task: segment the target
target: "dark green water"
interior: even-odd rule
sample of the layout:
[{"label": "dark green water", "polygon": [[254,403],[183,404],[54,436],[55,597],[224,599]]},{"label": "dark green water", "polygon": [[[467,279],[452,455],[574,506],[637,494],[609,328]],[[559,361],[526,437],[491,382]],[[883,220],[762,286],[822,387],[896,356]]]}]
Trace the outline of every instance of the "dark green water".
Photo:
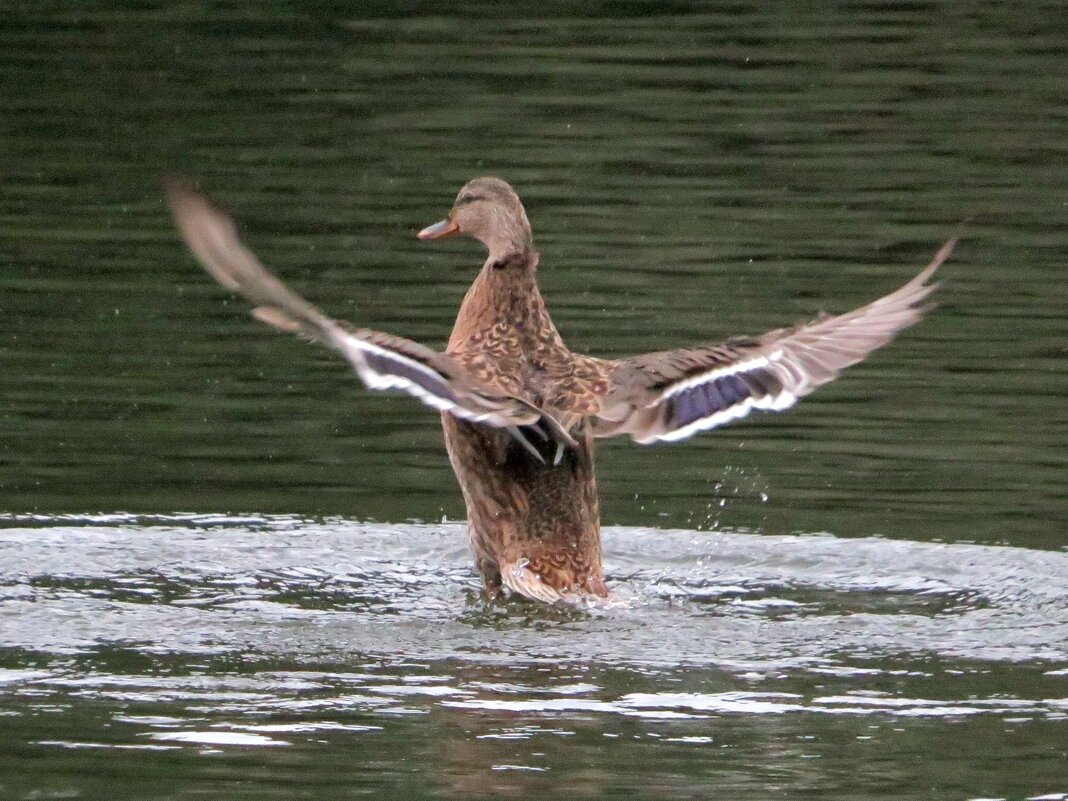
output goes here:
[{"label": "dark green water", "polygon": [[[17,799],[462,797],[951,799],[1061,797],[1068,792],[1068,324],[1068,88],[1068,22],[1061,3],[729,4],[644,3],[508,6],[472,3],[158,4],[16,2],[0,14],[0,705],[0,797]],[[334,315],[441,346],[482,255],[471,242],[417,243],[413,232],[442,216],[461,183],[480,173],[508,178],[525,199],[542,255],[542,288],[571,347],[598,355],[625,354],[750,333],[862,304],[907,280],[967,217],[966,237],[944,270],[936,313],[785,415],[761,417],[672,447],[606,442],[599,453],[607,567],[618,605],[586,612],[481,603],[459,521],[464,513],[433,416],[409,398],[369,393],[330,355],[263,329],[196,267],[177,239],[159,193],[161,175],[188,173],[232,211],[264,261]]]}]

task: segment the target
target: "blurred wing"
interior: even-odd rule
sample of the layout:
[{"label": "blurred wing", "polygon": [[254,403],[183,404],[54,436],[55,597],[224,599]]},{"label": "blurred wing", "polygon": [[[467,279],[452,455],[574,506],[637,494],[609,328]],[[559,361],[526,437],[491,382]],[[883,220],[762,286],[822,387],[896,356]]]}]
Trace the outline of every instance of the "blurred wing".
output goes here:
[{"label": "blurred wing", "polygon": [[627,434],[638,442],[677,441],[745,416],[752,410],[782,411],[892,339],[897,332],[919,320],[923,303],[938,285],[926,283],[955,247],[956,239],[949,240],[920,274],[896,291],[854,311],[837,316],[824,316],[805,325],[772,331],[760,337],[733,339],[718,345],[647,354],[618,361],[610,376],[611,384],[597,419],[597,435],[603,437]]},{"label": "blurred wing", "polygon": [[479,388],[451,358],[405,338],[365,329],[357,329],[328,318],[272,275],[240,241],[233,221],[204,196],[183,182],[171,181],[166,191],[176,222],[190,248],[208,272],[224,287],[240,294],[253,304],[252,315],[280,330],[302,334],[343,354],[369,389],[398,389],[410,393],[427,405],[465,420],[510,429],[539,423],[543,413],[518,398],[497,395]]}]

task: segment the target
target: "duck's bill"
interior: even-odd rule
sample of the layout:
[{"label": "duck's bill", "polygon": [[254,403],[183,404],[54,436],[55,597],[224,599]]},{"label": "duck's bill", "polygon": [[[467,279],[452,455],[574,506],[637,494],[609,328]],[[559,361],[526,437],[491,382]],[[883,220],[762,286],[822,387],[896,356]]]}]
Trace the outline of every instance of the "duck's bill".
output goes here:
[{"label": "duck's bill", "polygon": [[417,237],[421,240],[427,240],[440,238],[454,235],[459,233],[459,226],[451,220],[446,219],[425,228],[417,233]]}]

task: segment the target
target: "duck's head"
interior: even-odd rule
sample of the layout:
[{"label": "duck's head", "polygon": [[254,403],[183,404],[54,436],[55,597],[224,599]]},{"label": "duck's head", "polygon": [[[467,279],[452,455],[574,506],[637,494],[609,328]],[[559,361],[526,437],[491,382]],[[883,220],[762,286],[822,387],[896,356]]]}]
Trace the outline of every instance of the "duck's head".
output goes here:
[{"label": "duck's head", "polygon": [[487,247],[491,259],[500,259],[515,253],[525,253],[531,248],[531,230],[524,208],[516,192],[507,182],[495,177],[480,177],[468,182],[459,192],[452,208],[445,219],[420,231],[417,235],[419,239],[428,240],[459,234],[463,234],[479,240]]}]

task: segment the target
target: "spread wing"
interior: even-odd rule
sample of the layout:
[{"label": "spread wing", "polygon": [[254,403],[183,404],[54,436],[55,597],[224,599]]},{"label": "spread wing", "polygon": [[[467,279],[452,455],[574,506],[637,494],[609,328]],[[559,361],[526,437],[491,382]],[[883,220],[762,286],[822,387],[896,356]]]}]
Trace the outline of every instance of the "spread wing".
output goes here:
[{"label": "spread wing", "polygon": [[167,184],[167,196],[176,221],[187,243],[202,265],[224,287],[242,295],[253,304],[252,315],[278,329],[300,334],[342,353],[368,387],[375,390],[398,389],[408,392],[429,406],[468,421],[509,429],[534,455],[540,457],[519,427],[536,426],[549,429],[550,436],[565,436],[542,418],[544,413],[519,398],[499,395],[482,388],[450,357],[407,339],[380,332],[355,328],[329,318],[271,274],[239,240],[234,222],[207,198],[183,182],[173,180]]},{"label": "spread wing", "polygon": [[902,329],[918,321],[925,301],[938,285],[927,282],[952,251],[957,239],[949,240],[920,274],[896,291],[854,311],[837,316],[823,316],[807,324],[772,331],[759,337],[733,339],[717,345],[646,354],[617,361],[609,375],[610,386],[597,417],[597,436],[629,435],[637,442],[677,441],[745,416],[752,410],[782,411],[892,339]]}]

